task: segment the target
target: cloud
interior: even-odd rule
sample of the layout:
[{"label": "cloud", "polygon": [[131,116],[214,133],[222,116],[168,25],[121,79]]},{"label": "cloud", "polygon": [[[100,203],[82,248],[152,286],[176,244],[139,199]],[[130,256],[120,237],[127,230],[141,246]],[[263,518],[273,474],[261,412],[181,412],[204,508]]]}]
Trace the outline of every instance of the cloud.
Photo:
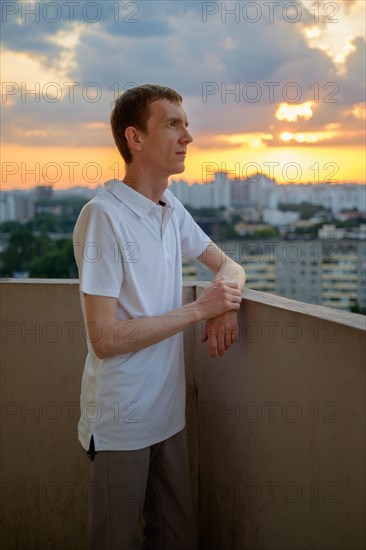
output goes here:
[{"label": "cloud", "polygon": [[[313,13],[304,9],[302,19],[297,23],[288,23],[278,10],[273,23],[265,12],[258,22],[253,23],[227,15],[224,22],[221,2],[216,4],[218,12],[204,23],[202,2],[162,1],[151,2],[120,2],[117,9],[115,2],[99,2],[102,12],[101,19],[92,24],[85,16],[92,18],[92,11],[82,14],[87,2],[81,2],[71,23],[65,11],[58,22],[50,23],[43,18],[37,23],[30,18],[21,24],[21,13],[4,23],[7,70],[6,83],[16,82],[20,92],[8,96],[3,138],[7,142],[36,145],[113,146],[108,120],[112,103],[118,92],[131,85],[148,82],[164,84],[175,88],[183,94],[193,134],[202,139],[202,147],[238,147],[243,145],[228,142],[225,136],[242,135],[247,147],[261,136],[273,135],[273,140],[262,140],[269,147],[276,145],[287,146],[279,137],[284,132],[309,134],[324,132],[329,124],[341,123],[341,131],[329,143],[359,143],[362,120],[352,115],[352,108],[364,101],[364,40],[360,37],[350,37],[354,50],[345,58],[343,75],[338,74],[334,59],[321,49],[312,46],[302,30],[312,24]],[[31,88],[37,80],[42,89],[49,82],[55,82],[62,91],[62,98],[53,104],[41,92],[38,104],[30,95],[22,102],[20,87],[22,80]],[[297,120],[277,120],[276,115],[281,104],[296,105],[312,102],[312,117],[298,116]],[[355,1],[346,9],[348,14],[358,13],[359,4]],[[66,81],[75,82],[73,102],[70,100],[71,84],[65,85]],[[226,9],[233,8],[235,2],[225,2]],[[93,101],[93,93],[101,96]]]},{"label": "cloud", "polygon": [[315,103],[310,101],[297,105],[293,105],[286,103],[281,103],[278,108],[275,115],[278,120],[285,120],[288,122],[297,122],[301,118],[308,120],[313,116],[313,110]]}]

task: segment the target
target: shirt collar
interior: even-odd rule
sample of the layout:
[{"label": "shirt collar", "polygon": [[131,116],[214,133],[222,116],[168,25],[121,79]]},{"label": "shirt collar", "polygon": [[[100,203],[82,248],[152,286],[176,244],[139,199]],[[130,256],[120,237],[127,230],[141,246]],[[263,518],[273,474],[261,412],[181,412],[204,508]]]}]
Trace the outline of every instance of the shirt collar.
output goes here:
[{"label": "shirt collar", "polygon": [[[120,180],[110,180],[105,183],[105,189],[116,197],[119,201],[123,203],[137,215],[142,218],[148,214],[152,209],[159,206],[159,205],[154,202],[132,188]],[[164,208],[172,208],[166,196],[164,194],[160,199],[166,204]]]}]

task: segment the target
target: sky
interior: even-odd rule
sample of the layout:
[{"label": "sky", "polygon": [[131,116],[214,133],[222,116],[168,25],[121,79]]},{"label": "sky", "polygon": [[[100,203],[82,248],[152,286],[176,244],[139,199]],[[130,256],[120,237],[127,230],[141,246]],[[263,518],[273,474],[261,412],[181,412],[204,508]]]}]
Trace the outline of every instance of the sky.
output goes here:
[{"label": "sky", "polygon": [[156,83],[172,87],[182,94],[194,140],[189,146],[185,173],[174,178],[199,183],[210,181],[215,171],[224,170],[241,177],[262,173],[274,178],[279,183],[365,183],[365,0],[314,1],[250,0],[217,2],[192,0],[78,1],[12,1],[2,0],[1,93],[2,132],[1,189],[30,188],[36,185],[53,185],[55,189],[81,185],[95,187],[112,178],[123,179],[124,163],[116,148],[110,131],[109,116],[115,99],[125,88],[144,83]]}]

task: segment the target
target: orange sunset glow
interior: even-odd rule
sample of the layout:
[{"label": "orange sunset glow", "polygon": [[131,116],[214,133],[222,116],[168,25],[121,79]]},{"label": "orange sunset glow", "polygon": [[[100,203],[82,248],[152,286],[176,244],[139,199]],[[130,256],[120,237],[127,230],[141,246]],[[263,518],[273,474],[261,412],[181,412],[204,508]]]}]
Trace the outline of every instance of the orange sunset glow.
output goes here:
[{"label": "orange sunset glow", "polygon": [[[189,3],[137,2],[134,25],[107,6],[108,2],[94,4],[100,7],[100,18],[96,22],[93,11],[70,14],[60,12],[59,20],[46,3],[29,1],[3,8],[3,22],[1,110],[3,119],[1,189],[28,189],[36,185],[52,185],[56,188],[102,185],[107,179],[124,177],[123,162],[114,145],[109,127],[109,113],[116,94],[134,83],[155,82],[172,86],[182,93],[194,140],[189,149],[185,173],[174,176],[192,183],[210,181],[215,170],[225,170],[240,178],[259,172],[274,177],[278,183],[365,183],[364,25],[365,5],[364,0],[338,1],[336,16],[329,14],[326,2],[319,2],[317,10],[305,0],[297,2],[297,17],[291,12],[273,12],[273,20],[264,14],[265,4],[258,2],[264,16],[255,25],[217,13],[203,16],[201,10]],[[291,46],[284,46],[283,33]]]}]

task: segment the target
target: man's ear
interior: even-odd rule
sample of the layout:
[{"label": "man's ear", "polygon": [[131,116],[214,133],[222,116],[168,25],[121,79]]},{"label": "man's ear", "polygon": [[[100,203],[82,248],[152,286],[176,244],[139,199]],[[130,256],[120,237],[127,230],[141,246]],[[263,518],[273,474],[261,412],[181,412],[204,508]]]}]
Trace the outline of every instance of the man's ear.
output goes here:
[{"label": "man's ear", "polygon": [[142,149],[142,133],[134,127],[130,126],[125,129],[125,137],[129,146],[132,150],[141,151]]}]

